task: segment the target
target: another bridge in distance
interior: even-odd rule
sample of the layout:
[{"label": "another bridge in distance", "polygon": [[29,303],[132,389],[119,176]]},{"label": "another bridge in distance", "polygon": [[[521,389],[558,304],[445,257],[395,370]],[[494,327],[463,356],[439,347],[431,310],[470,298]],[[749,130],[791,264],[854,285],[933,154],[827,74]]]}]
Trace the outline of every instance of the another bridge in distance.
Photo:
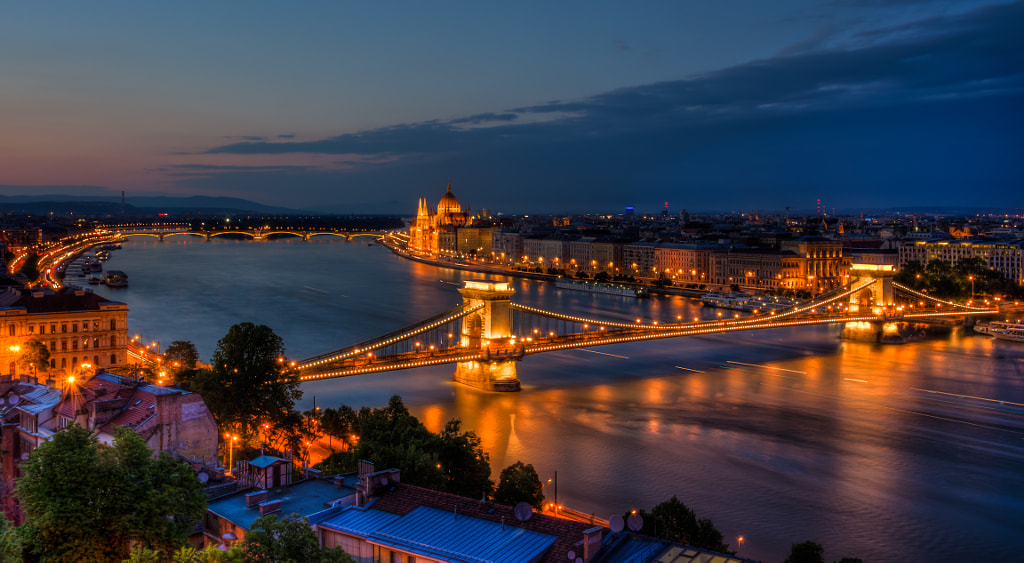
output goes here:
[{"label": "another bridge in distance", "polygon": [[293,237],[308,241],[317,236],[333,236],[351,240],[358,237],[369,237],[376,239],[384,235],[384,231],[309,230],[276,228],[256,229],[191,230],[187,227],[156,228],[141,226],[137,228],[113,228],[108,231],[122,238],[135,237],[147,237],[156,238],[162,241],[169,237],[176,236],[191,236],[202,237],[208,240],[223,236],[239,236],[246,237],[252,240],[266,240],[274,238]]},{"label": "another bridge in distance", "polygon": [[452,363],[456,364],[455,381],[491,391],[517,391],[520,387],[515,364],[525,356],[559,350],[647,340],[808,325],[846,323],[847,330],[865,333],[881,342],[899,339],[899,322],[932,322],[995,315],[999,309],[971,307],[935,299],[892,282],[892,272],[863,272],[852,283],[786,310],[762,312],[747,316],[712,320],[661,324],[638,319],[633,323],[592,319],[584,315],[549,311],[511,302],[514,291],[507,283],[467,281],[460,291],[464,302],[445,312],[376,338],[295,363],[301,380],[308,381]]}]

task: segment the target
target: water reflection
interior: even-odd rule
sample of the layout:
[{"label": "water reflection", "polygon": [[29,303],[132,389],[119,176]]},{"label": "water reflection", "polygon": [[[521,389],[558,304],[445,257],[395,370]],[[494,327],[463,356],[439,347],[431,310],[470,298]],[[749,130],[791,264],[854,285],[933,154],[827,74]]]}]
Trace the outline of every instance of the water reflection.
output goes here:
[{"label": "water reflection", "polygon": [[[767,560],[783,560],[791,543],[811,539],[824,543],[830,560],[852,555],[868,561],[977,559],[976,554],[1014,560],[1024,507],[1024,347],[961,334],[897,347],[839,341],[837,327],[806,327],[606,346],[592,352],[573,350],[528,357],[518,365],[523,393],[490,394],[451,383],[453,367],[445,366],[306,384],[303,404],[369,406],[385,405],[390,394],[401,394],[416,416],[435,432],[453,417],[480,435],[495,473],[518,460],[533,464],[544,478],[559,472],[559,500],[604,517],[631,507],[649,507],[675,494],[731,537],[745,535],[744,555]],[[484,276],[403,261],[378,247],[342,242],[128,243],[111,260],[132,278],[132,288],[108,295],[128,302],[130,329],[165,344],[176,339],[192,339],[205,360],[231,324],[246,320],[267,324],[283,337],[290,356],[308,357],[390,331],[458,304],[457,283]],[[637,300],[558,290],[548,284],[512,278],[517,301],[542,308],[620,320],[713,317],[717,313],[683,298]]]}]

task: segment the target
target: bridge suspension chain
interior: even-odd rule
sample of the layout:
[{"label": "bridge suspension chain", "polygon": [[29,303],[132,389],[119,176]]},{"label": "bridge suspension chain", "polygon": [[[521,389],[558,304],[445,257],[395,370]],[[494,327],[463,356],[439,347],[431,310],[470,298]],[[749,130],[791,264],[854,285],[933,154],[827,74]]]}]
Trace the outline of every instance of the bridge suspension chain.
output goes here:
[{"label": "bridge suspension chain", "polygon": [[302,370],[348,358],[394,344],[414,337],[420,334],[430,331],[482,309],[482,305],[467,308],[463,304],[459,305],[425,320],[379,337],[348,347],[302,360],[297,364],[296,369]]},{"label": "bridge suspension chain", "polygon": [[933,302],[951,306],[962,310],[973,311],[991,311],[987,308],[974,307],[943,300],[928,295],[917,291],[904,285],[893,282],[893,287],[900,291],[913,296]]}]

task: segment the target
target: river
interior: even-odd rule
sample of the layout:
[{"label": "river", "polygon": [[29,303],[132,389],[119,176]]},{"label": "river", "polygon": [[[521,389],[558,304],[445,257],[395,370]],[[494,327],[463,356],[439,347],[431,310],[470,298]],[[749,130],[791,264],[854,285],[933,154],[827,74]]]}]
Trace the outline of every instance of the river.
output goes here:
[{"label": "river", "polygon": [[[480,435],[495,473],[518,460],[533,464],[544,480],[558,471],[558,501],[604,518],[631,508],[648,508],[676,494],[701,517],[710,517],[732,545],[744,535],[741,555],[770,562],[785,559],[791,544],[811,539],[824,545],[826,561],[855,556],[867,561],[1022,560],[1019,538],[1024,537],[1024,346],[956,332],[947,337],[893,347],[839,340],[837,327],[806,327],[643,342],[530,356],[518,365],[523,392],[512,394],[487,393],[452,383],[453,365],[304,384],[301,406],[320,405],[383,406],[391,394],[400,394],[413,412],[435,432],[453,417]],[[127,272],[131,287],[97,291],[129,305],[129,331],[165,347],[174,340],[192,340],[206,362],[230,325],[247,320],[268,325],[283,338],[290,358],[301,359],[386,333],[460,303],[456,284],[482,275],[404,261],[380,245],[336,240],[212,241],[169,239],[164,242],[132,240],[113,253],[107,267]],[[558,290],[548,283],[510,278],[520,303],[603,318],[673,320],[717,313],[681,296],[643,300]]]}]

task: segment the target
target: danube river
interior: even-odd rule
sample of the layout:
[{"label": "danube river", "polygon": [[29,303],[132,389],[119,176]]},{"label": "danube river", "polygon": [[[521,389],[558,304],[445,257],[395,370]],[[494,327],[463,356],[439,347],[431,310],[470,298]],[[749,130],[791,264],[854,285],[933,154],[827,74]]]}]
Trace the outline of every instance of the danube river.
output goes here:
[{"label": "danube river", "polygon": [[[648,508],[675,495],[725,533],[730,544],[743,534],[742,556],[781,562],[792,543],[813,539],[824,545],[826,561],[858,556],[866,561],[929,561],[1020,560],[1024,533],[1024,346],[964,334],[899,346],[882,346],[838,340],[838,327],[811,327],[664,340],[530,356],[519,364],[522,393],[494,395],[452,383],[453,365],[305,384],[302,408],[317,405],[382,406],[395,393],[434,431],[456,416],[481,436],[495,474],[518,459],[534,465],[545,480],[557,470],[559,502],[605,517],[633,508]],[[289,357],[299,360],[397,329],[460,303],[456,283],[483,276],[410,262],[367,242],[321,241],[233,242],[171,239],[165,242],[127,242],[106,267],[127,272],[131,288],[99,292],[129,305],[129,331],[166,347],[173,340],[192,340],[205,362],[232,323],[248,321],[270,325],[284,340]],[[517,301],[549,309],[622,320],[709,317],[717,312],[680,297],[638,300],[557,290],[549,283],[512,279]]]}]

